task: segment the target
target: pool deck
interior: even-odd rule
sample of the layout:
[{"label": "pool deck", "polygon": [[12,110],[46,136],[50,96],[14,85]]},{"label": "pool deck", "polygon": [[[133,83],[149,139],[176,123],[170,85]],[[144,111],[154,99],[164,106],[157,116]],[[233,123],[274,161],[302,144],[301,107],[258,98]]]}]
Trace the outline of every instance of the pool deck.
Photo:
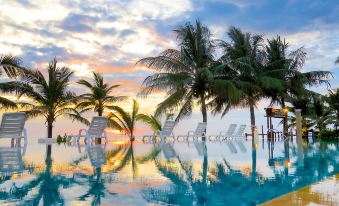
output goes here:
[{"label": "pool deck", "polygon": [[339,205],[339,174],[335,174],[337,175],[331,177],[327,179],[305,187],[298,190],[279,197],[262,204],[260,206],[271,206],[282,205],[295,206],[318,205],[328,205],[330,206]]}]

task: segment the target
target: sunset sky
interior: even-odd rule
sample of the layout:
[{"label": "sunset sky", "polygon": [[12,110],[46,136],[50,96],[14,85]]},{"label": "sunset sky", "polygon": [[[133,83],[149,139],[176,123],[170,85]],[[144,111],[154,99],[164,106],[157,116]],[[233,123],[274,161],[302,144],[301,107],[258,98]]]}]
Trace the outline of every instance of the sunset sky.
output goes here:
[{"label": "sunset sky", "polygon": [[[339,2],[330,0],[236,0],[202,0],[198,1],[182,0],[161,0],[81,1],[19,0],[15,1],[5,0],[0,0],[0,53],[11,53],[21,57],[25,66],[32,68],[46,69],[47,62],[56,57],[60,63],[69,66],[75,73],[74,82],[80,78],[88,78],[93,70],[102,73],[106,81],[122,85],[115,92],[133,97],[138,92],[141,82],[150,72],[141,67],[133,66],[137,60],[144,57],[157,55],[166,48],[176,48],[176,40],[172,30],[187,22],[199,19],[211,29],[215,38],[226,40],[226,30],[233,25],[253,33],[264,34],[266,39],[280,35],[288,41],[292,49],[304,46],[308,55],[304,71],[317,70],[327,70],[332,71],[335,77],[339,75],[339,66],[333,64],[339,53]],[[233,111],[222,120],[218,117],[210,118],[210,133],[216,132],[232,121],[249,123],[249,115],[247,110]],[[143,110],[151,113],[155,105],[161,101],[161,95],[156,95],[142,101]],[[69,120],[56,123],[57,132],[79,129],[79,124],[69,125]],[[178,128],[192,129],[196,123],[202,119],[198,110],[192,116],[191,121],[186,121]],[[262,108],[268,105],[264,102],[258,106],[257,114],[260,124],[264,121]],[[38,119],[30,122],[32,128],[44,128],[42,121]],[[331,81],[332,87],[339,87],[339,79]],[[72,84],[72,89],[77,92],[81,91],[78,85]],[[315,89],[321,92],[327,91],[325,87]],[[141,127],[140,133],[150,131]],[[44,130],[35,134],[39,135],[46,134]]]}]

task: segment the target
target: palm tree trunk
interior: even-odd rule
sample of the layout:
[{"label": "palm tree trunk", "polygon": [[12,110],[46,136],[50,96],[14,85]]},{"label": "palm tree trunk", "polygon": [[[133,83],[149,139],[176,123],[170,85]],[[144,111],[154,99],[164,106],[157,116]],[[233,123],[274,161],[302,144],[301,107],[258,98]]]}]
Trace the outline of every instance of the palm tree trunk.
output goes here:
[{"label": "palm tree trunk", "polygon": [[[288,116],[287,111],[285,115],[285,111],[284,110],[285,117],[284,115],[283,124],[283,133],[286,138],[288,134],[287,116]],[[282,101],[281,103],[282,109],[285,109],[285,101],[283,97],[281,100]]]},{"label": "palm tree trunk", "polygon": [[53,127],[53,123],[48,123],[47,129],[48,131],[48,138],[52,138],[52,134],[54,133],[52,133]]},{"label": "palm tree trunk", "polygon": [[250,111],[251,125],[252,127],[255,126],[255,115],[254,108],[254,104],[251,103],[250,106]]},{"label": "palm tree trunk", "polygon": [[[203,117],[203,122],[206,122],[207,124],[207,110],[206,105],[205,94],[202,94],[201,99],[201,109]],[[205,141],[206,139],[206,135],[204,137],[203,135],[202,140]],[[205,129],[205,134],[206,134],[206,130]]]},{"label": "palm tree trunk", "polygon": [[[100,105],[98,111],[98,116],[100,116],[101,117],[103,113],[103,111]],[[97,140],[95,140],[97,144],[101,144],[101,138],[94,138]]]},{"label": "palm tree trunk", "polygon": [[207,122],[207,112],[206,103],[205,96],[203,93],[201,96],[201,109],[203,117],[203,122]]}]

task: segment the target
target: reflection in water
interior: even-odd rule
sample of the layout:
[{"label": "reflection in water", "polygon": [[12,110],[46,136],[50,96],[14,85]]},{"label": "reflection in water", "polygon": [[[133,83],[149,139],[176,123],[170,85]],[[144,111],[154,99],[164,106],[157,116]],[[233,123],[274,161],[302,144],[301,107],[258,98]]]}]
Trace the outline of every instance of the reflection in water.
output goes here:
[{"label": "reflection in water", "polygon": [[[119,200],[128,204],[138,204],[134,202],[127,201],[141,199],[144,203],[183,205],[252,205],[261,203],[320,180],[339,172],[338,157],[338,144],[319,142],[312,144],[269,141],[267,151],[258,147],[259,139],[252,142],[231,142],[240,152],[235,153],[225,144],[207,142],[195,142],[191,146],[180,143],[140,144],[141,143],[111,145],[107,148],[97,145],[85,145],[82,153],[63,167],[56,167],[57,163],[56,159],[60,153],[56,153],[54,149],[60,149],[59,145],[53,145],[53,155],[51,146],[46,146],[46,154],[43,165],[29,163],[21,159],[22,168],[30,174],[31,180],[15,176],[15,172],[0,176],[0,203],[14,202],[20,205],[57,205],[70,204],[70,200],[79,202],[83,205],[98,205]],[[70,193],[77,189],[77,193],[69,198]],[[77,149],[66,145],[65,150]],[[21,180],[22,184],[14,184],[16,179]],[[228,153],[215,154],[227,149]],[[274,175],[266,175],[267,169]],[[126,184],[126,191],[120,188]],[[15,153],[19,158],[21,153]],[[302,150],[302,158],[299,157]]]},{"label": "reflection in water", "polygon": [[[9,192],[3,192],[0,197],[0,199],[13,200],[24,200],[19,203],[22,205],[38,205],[40,202],[43,205],[63,205],[64,201],[59,191],[59,187],[68,188],[71,184],[75,183],[72,178],[66,178],[62,176],[54,176],[52,172],[52,145],[46,146],[45,170],[37,175],[35,179],[32,180],[20,187],[17,187],[14,183],[11,188]],[[25,197],[34,189],[38,190],[37,194],[33,194],[29,199]]]}]

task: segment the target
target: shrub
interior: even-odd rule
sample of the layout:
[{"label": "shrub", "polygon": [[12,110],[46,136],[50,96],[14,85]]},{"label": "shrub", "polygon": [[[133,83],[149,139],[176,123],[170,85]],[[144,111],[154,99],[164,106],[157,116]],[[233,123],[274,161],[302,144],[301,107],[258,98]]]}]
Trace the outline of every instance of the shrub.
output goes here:
[{"label": "shrub", "polygon": [[339,139],[339,130],[323,130],[319,132],[318,137],[320,137],[322,139],[326,139],[330,140]]}]

